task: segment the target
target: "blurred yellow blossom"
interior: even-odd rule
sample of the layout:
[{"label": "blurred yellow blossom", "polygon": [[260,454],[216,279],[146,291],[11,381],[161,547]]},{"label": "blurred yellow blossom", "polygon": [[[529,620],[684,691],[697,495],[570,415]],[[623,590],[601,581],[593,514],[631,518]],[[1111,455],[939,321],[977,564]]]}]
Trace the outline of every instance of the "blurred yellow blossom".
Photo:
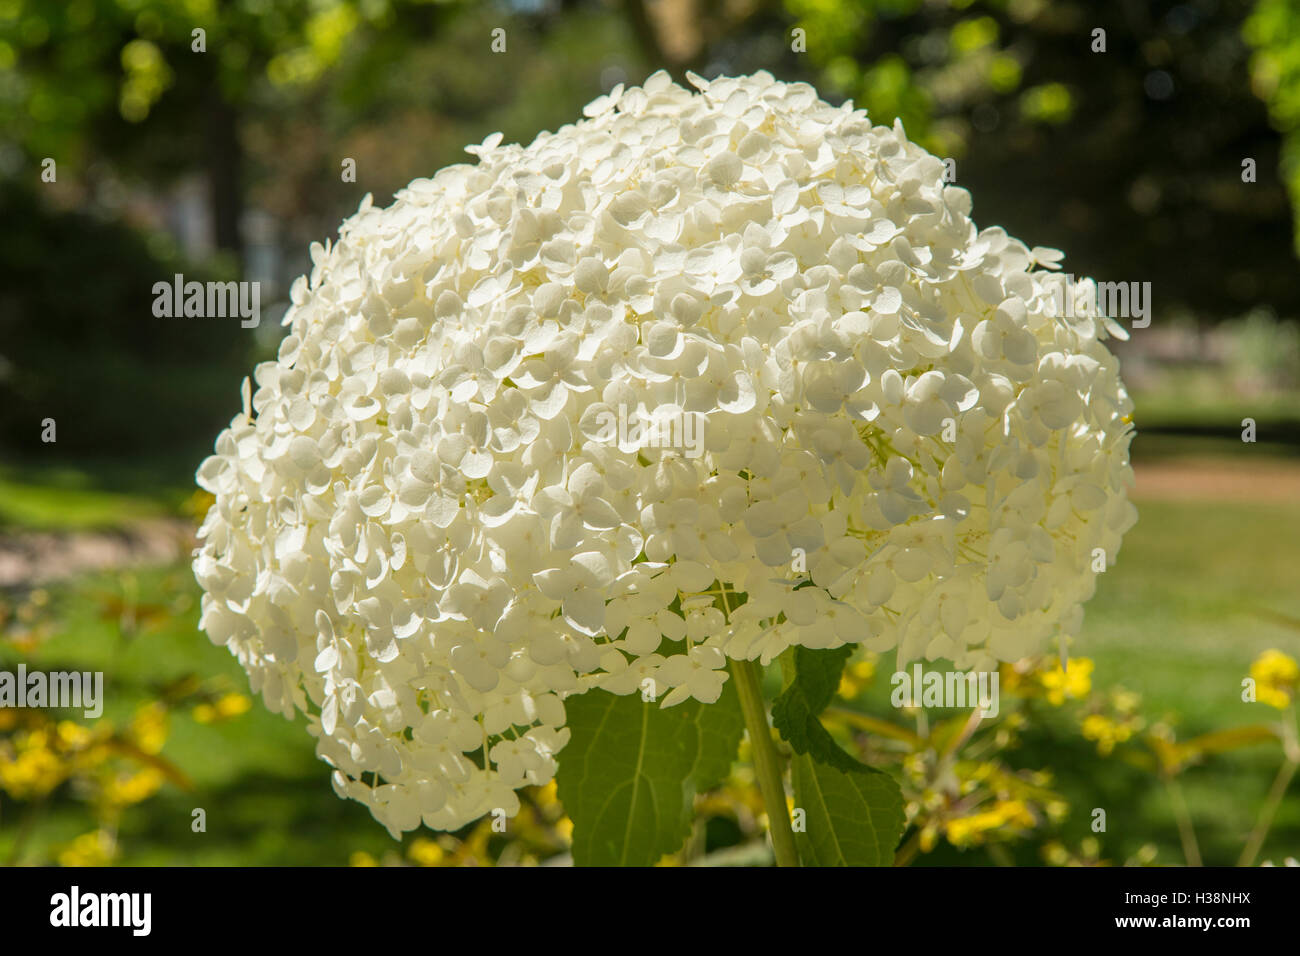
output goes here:
[{"label": "blurred yellow blossom", "polygon": [[0,747],[0,787],[17,799],[42,796],[50,792],[65,779],[67,771],[59,755],[51,746],[51,735],[44,729],[22,731],[15,734],[10,745]]},{"label": "blurred yellow blossom", "polygon": [[919,845],[922,852],[930,852],[934,847],[937,841],[938,831],[937,827],[931,823],[922,828],[919,840]]},{"label": "blurred yellow blossom", "polygon": [[1005,827],[1026,829],[1034,827],[1036,820],[1023,800],[998,800],[991,809],[970,815],[945,821],[945,835],[950,843],[959,847],[980,844],[987,832]]},{"label": "blurred yellow blossom", "polygon": [[231,692],[224,695],[213,703],[204,702],[200,703],[193,708],[192,715],[196,722],[208,724],[224,721],[243,714],[250,710],[252,705],[250,698],[245,695]]},{"label": "blurred yellow blossom", "polygon": [[110,833],[102,828],[80,835],[59,851],[57,858],[60,865],[66,867],[82,867],[105,866],[111,863],[116,853],[115,841]]},{"label": "blurred yellow blossom", "polygon": [[94,735],[89,728],[70,720],[64,720],[57,723],[56,731],[59,742],[65,749],[83,749],[90,745],[94,738]]},{"label": "blurred yellow blossom", "polygon": [[159,702],[153,702],[140,707],[131,723],[129,732],[135,743],[143,753],[152,755],[159,754],[167,738],[167,708]]},{"label": "blurred yellow blossom", "polygon": [[1141,695],[1121,687],[1112,688],[1110,697],[1112,706],[1118,712],[1126,715],[1135,714],[1141,703]]},{"label": "blurred yellow blossom", "polygon": [[1045,691],[1048,702],[1055,706],[1061,706],[1067,698],[1078,699],[1085,697],[1091,691],[1091,676],[1094,669],[1094,662],[1088,658],[1077,658],[1070,661],[1067,668],[1063,669],[1058,661],[1053,668],[1041,674],[1039,679]]},{"label": "blurred yellow blossom", "polygon": [[855,699],[871,681],[876,672],[876,664],[874,654],[868,658],[850,663],[844,670],[837,691],[838,696],[847,700]]},{"label": "blurred yellow blossom", "polygon": [[134,773],[125,772],[115,774],[103,783],[102,798],[108,807],[118,808],[142,802],[159,790],[165,778],[157,768],[147,767]]},{"label": "blurred yellow blossom", "polygon": [[1295,659],[1276,649],[1269,649],[1260,654],[1250,666],[1250,676],[1255,681],[1257,700],[1279,709],[1284,709],[1290,705],[1295,697],[1298,683],[1300,683],[1300,668]]},{"label": "blurred yellow blossom", "polygon": [[413,841],[407,852],[408,859],[420,866],[431,867],[440,865],[444,861],[445,853],[441,846],[434,840],[421,836]]},{"label": "blurred yellow blossom", "polygon": [[567,815],[556,822],[555,829],[558,835],[567,843],[571,843],[572,839],[573,825],[572,821]]},{"label": "blurred yellow blossom", "polygon": [[215,496],[205,490],[197,489],[190,495],[182,505],[182,512],[193,519],[196,524],[202,522],[215,501]]},{"label": "blurred yellow blossom", "polygon": [[1117,721],[1104,714],[1089,714],[1082,720],[1081,729],[1082,735],[1087,739],[1096,741],[1098,753],[1103,756],[1109,755],[1118,743],[1124,742],[1131,738],[1135,729],[1134,723],[1129,721]]},{"label": "blurred yellow blossom", "polygon": [[1003,664],[1000,669],[1000,685],[1003,692],[1014,696],[1035,697],[1043,696],[1052,706],[1062,706],[1067,699],[1081,699],[1091,692],[1094,663],[1090,658],[1070,658],[1067,667],[1063,669],[1059,660],[1045,658],[1037,662],[1023,661],[1018,664]]}]

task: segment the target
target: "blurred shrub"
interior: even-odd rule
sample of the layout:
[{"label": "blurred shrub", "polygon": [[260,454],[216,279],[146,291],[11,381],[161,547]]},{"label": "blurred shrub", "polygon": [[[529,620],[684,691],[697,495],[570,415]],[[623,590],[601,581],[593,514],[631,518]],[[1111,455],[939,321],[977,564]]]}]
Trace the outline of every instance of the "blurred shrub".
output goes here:
[{"label": "blurred shrub", "polygon": [[1229,340],[1229,365],[1235,386],[1247,393],[1293,389],[1300,385],[1300,325],[1292,320],[1279,321],[1270,309],[1256,309],[1243,317],[1226,323],[1222,327]]},{"label": "blurred shrub", "polygon": [[[115,456],[167,454],[183,450],[201,455],[216,433],[238,409],[237,384],[250,367],[253,329],[242,329],[237,318],[160,318],[153,316],[153,285],[182,272],[187,281],[225,278],[155,253],[144,236],[122,224],[106,222],[81,213],[51,211],[30,190],[0,186],[0,220],[14,227],[0,231],[0,454],[26,454],[39,449],[62,458],[110,454]],[[57,422],[57,443],[41,446],[41,421],[49,417]]]}]

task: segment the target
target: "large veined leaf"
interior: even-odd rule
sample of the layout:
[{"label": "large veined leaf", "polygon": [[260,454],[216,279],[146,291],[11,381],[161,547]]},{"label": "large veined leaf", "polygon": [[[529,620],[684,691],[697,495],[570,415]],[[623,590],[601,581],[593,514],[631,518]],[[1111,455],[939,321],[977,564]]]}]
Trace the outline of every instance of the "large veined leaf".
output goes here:
[{"label": "large veined leaf", "polygon": [[719,701],[707,706],[691,699],[666,709],[637,695],[619,696],[598,689],[566,700],[567,723],[572,735],[562,754],[557,775],[558,795],[573,823],[573,858],[577,865],[650,865],[682,847],[691,831],[694,795],[719,783],[729,771],[745,727],[735,691],[728,682]]},{"label": "large veined leaf", "polygon": [[819,761],[848,772],[858,769],[868,772],[879,772],[862,764],[843,751],[820,722],[819,715],[830,702],[839,683],[844,666],[852,651],[850,646],[829,650],[811,650],[800,647],[793,648],[794,678],[774,702],[772,708],[773,725],[796,753],[810,755]]},{"label": "large veined leaf", "polygon": [[804,866],[890,866],[905,825],[905,813],[901,791],[891,776],[882,772],[871,772],[869,767],[847,772],[819,762],[808,754],[793,757],[791,771],[797,809],[804,809],[806,816],[803,827],[796,828],[795,842]]},{"label": "large veined leaf", "polygon": [[804,866],[890,866],[905,823],[904,801],[899,786],[890,775],[864,764],[842,749],[820,722],[819,716],[832,699],[851,649],[815,650],[797,647],[792,656],[794,667],[791,681],[773,704],[773,723],[795,753],[790,765],[796,810],[804,813],[795,827],[795,843]]}]

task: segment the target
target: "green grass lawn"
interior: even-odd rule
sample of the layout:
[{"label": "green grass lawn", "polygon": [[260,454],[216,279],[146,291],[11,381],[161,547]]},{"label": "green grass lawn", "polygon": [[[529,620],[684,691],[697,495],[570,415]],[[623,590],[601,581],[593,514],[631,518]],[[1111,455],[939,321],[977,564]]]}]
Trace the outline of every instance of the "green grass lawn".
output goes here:
[{"label": "green grass lawn", "polygon": [[165,511],[160,503],[148,497],[112,492],[92,487],[63,487],[46,483],[37,483],[0,471],[0,529],[52,530],[56,531],[89,528],[119,528],[141,519],[160,515]]},{"label": "green grass lawn", "polygon": [[194,488],[175,479],[158,479],[133,462],[68,463],[56,465],[11,462],[0,465],[0,532],[21,530],[56,531],[124,528],[140,520],[176,513]]},{"label": "green grass lawn", "polygon": [[1139,501],[1139,522],[1125,538],[1117,563],[1101,578],[1095,599],[1087,606],[1084,629],[1073,652],[1095,658],[1098,682],[1123,684],[1142,693],[1151,708],[1178,710],[1190,728],[1204,728],[1232,720],[1251,719],[1252,706],[1241,703],[1241,681],[1253,657],[1272,646],[1300,658],[1300,633],[1269,617],[1270,612],[1300,620],[1300,504],[1198,503]]},{"label": "green grass lawn", "polygon": [[1208,373],[1176,375],[1159,390],[1137,392],[1132,395],[1135,405],[1135,420],[1141,423],[1169,426],[1210,427],[1240,430],[1242,418],[1251,417],[1262,426],[1270,422],[1294,423],[1300,420],[1300,393],[1278,392],[1251,397],[1226,394],[1216,375]]},{"label": "green grass lawn", "polygon": [[[1143,695],[1146,713],[1157,718],[1168,715],[1182,739],[1211,730],[1277,720],[1280,712],[1261,703],[1242,702],[1242,683],[1251,662],[1261,651],[1274,647],[1300,660],[1300,628],[1289,628],[1267,615],[1279,613],[1300,622],[1300,504],[1139,502],[1140,521],[1125,539],[1118,562],[1102,579],[1073,652],[1095,660],[1094,686],[1120,684]],[[1207,861],[1234,862],[1279,763],[1277,746],[1258,746],[1217,758],[1185,773],[1183,784]],[[1295,855],[1300,848],[1300,788],[1293,783],[1289,799],[1284,803],[1262,858]],[[1154,788],[1139,794],[1138,815],[1172,834],[1173,824],[1164,790]],[[1160,858],[1182,859],[1175,851]]]}]

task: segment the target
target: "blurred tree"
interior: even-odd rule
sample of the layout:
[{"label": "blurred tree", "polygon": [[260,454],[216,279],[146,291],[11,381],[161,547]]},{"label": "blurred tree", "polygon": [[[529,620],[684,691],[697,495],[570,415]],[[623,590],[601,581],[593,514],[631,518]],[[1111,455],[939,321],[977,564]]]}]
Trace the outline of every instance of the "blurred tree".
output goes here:
[{"label": "blurred tree", "polygon": [[[237,384],[248,369],[252,339],[237,321],[158,318],[151,313],[153,283],[181,272],[200,282],[215,276],[169,255],[132,228],[82,212],[51,212],[33,190],[8,184],[0,188],[0,222],[21,226],[0,230],[0,458],[39,457],[41,464],[97,457],[124,459],[147,454],[168,458],[194,456],[166,478],[175,480],[196,463],[213,436],[237,411]],[[57,422],[57,443],[42,444],[40,424],[47,416]]]},{"label": "blurred tree", "polygon": [[[1252,79],[1255,93],[1268,103],[1273,124],[1282,135],[1282,172],[1290,193],[1293,207],[1300,211],[1300,5],[1293,0],[1260,0],[1244,27],[1244,35],[1256,51],[1251,59]],[[1300,255],[1300,214],[1297,214],[1295,230],[1296,248]]]},{"label": "blurred tree", "polygon": [[[251,116],[244,130],[252,168],[252,204],[271,212],[286,231],[285,244],[305,267],[308,242],[329,236],[368,191],[379,205],[414,178],[430,176],[447,164],[472,161],[463,148],[501,130],[507,142],[530,142],[540,130],[557,128],[579,118],[582,105],[619,82],[637,82],[650,72],[650,61],[642,61],[631,28],[617,7],[590,0],[545,4],[516,1],[507,4],[480,3],[449,10],[434,30],[416,24],[417,7],[394,7],[394,20],[384,28],[359,32],[339,63],[303,89],[269,94],[299,97],[292,112],[272,104]],[[340,183],[340,162],[345,156],[356,160],[356,183]],[[506,29],[506,53],[491,52],[492,30]]]},{"label": "blurred tree", "polygon": [[[6,222],[23,223],[0,247],[0,448],[32,451],[32,423],[47,415],[60,419],[59,444],[40,449],[42,458],[202,449],[237,406],[236,384],[249,367],[253,336],[236,324],[154,318],[150,313],[152,283],[196,266],[179,260],[165,236],[128,228],[143,199],[154,205],[172,182],[200,170],[209,184],[209,217],[225,261],[208,264],[226,279],[239,258],[241,212],[251,206],[272,214],[278,243],[294,251],[293,265],[305,270],[308,242],[326,238],[368,190],[378,198],[451,162],[468,161],[462,147],[500,129],[517,141],[571,121],[596,91],[630,78],[624,68],[637,58],[630,33],[618,10],[600,4],[492,3],[397,0],[73,0],[62,8],[29,0],[0,0],[0,209]],[[59,163],[57,184],[40,182],[41,160],[48,155]],[[491,30],[507,29],[508,53],[491,52]],[[357,160],[357,182],[341,181],[340,158]]]},{"label": "blurred tree", "polygon": [[[531,139],[539,129],[571,122],[581,104],[623,79],[637,55],[630,28],[617,7],[590,0],[205,0],[72,0],[61,8],[28,0],[0,0],[0,175],[35,182],[43,157],[56,158],[66,205],[97,198],[121,180],[159,187],[200,169],[205,173],[215,246],[238,260],[243,249],[239,218],[251,199],[277,216],[295,247],[334,229],[338,220],[368,189],[383,194],[464,156],[461,147],[499,128],[514,139]],[[339,160],[345,156],[361,159],[356,189],[340,191]],[[507,30],[507,53],[497,56],[490,48],[492,29]]]},{"label": "blurred tree", "polygon": [[154,183],[200,168],[206,172],[215,245],[238,260],[243,247],[239,224],[243,205],[245,155],[240,128],[250,107],[265,108],[262,98],[269,83],[281,108],[288,108],[343,57],[354,34],[362,28],[390,29],[401,9],[406,30],[392,32],[399,39],[430,33],[446,9],[463,4],[463,0],[99,0],[75,0],[59,5],[23,0],[0,0],[0,148],[9,148],[8,171],[32,176],[45,156],[58,160],[61,174],[93,190],[101,159]]},{"label": "blurred tree", "polygon": [[[5,222],[23,223],[0,242],[0,372],[0,444],[21,454],[38,447],[33,423],[50,416],[59,422],[58,444],[42,448],[42,461],[95,456],[198,454],[230,416],[237,382],[249,365],[254,339],[235,322],[156,318],[151,311],[153,283],[182,271],[197,279],[230,276],[241,259],[246,160],[241,127],[271,81],[319,75],[340,58],[346,38],[367,15],[381,20],[389,4],[318,0],[72,0],[65,4],[0,0],[0,210]],[[155,195],[172,180],[198,170],[205,174],[212,239],[224,258],[210,268],[181,261],[163,238],[111,221],[126,190],[146,183]],[[58,163],[55,184],[39,179],[46,156]]]},{"label": "blurred tree", "polygon": [[[251,197],[281,217],[293,242],[321,236],[367,189],[382,194],[455,158],[460,145],[498,127],[514,140],[571,120],[576,106],[622,79],[635,83],[657,66],[714,74],[768,68],[784,77],[813,79],[825,96],[853,96],[879,123],[901,118],[911,134],[940,155],[957,158],[957,181],[976,193],[978,215],[1041,244],[1067,247],[1070,267],[1109,280],[1152,280],[1160,309],[1181,306],[1207,318],[1241,313],[1262,301],[1294,314],[1300,305],[1284,179],[1300,204],[1300,15],[1294,0],[502,0],[73,0],[64,4],[0,0],[0,176],[37,178],[41,158],[57,158],[64,178],[93,197],[114,180],[136,178],[156,185],[197,168],[205,169],[217,246],[238,257],[240,212]],[[366,159],[355,190],[339,190],[338,160],[358,152]],[[487,31],[508,27],[509,54],[492,55]],[[1258,183],[1241,182],[1244,158],[1256,160]],[[1106,30],[1106,52],[1093,52],[1095,29]],[[796,52],[795,29],[802,30],[806,52]]]},{"label": "blurred tree", "polygon": [[[1182,308],[1203,319],[1236,315],[1263,301],[1288,314],[1300,313],[1300,278],[1293,255],[1284,178],[1300,211],[1300,7],[1292,0],[1157,0],[1094,2],[1065,0],[784,0],[792,26],[806,31],[807,52],[824,93],[852,96],[879,123],[901,118],[910,134],[939,155],[957,158],[957,181],[976,195],[976,216],[1037,244],[1062,247],[1070,254],[1065,268],[1111,281],[1151,280],[1157,309]],[[1242,160],[1256,160],[1258,182],[1242,182]],[[1096,29],[1105,30],[1105,50],[1094,52]],[[1265,98],[1284,140],[1271,130]],[[1243,34],[1258,48],[1252,63]]]}]

